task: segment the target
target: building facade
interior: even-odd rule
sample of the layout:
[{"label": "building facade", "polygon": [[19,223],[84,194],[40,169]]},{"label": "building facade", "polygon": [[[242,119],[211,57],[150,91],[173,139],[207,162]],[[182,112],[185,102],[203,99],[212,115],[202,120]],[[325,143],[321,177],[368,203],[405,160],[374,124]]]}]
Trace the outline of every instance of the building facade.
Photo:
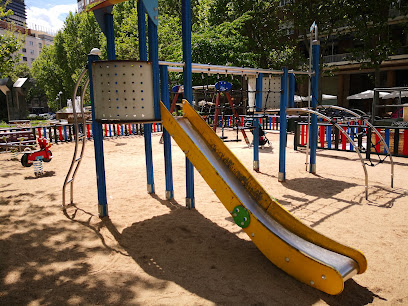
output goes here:
[{"label": "building facade", "polygon": [[22,62],[26,62],[30,68],[33,62],[37,58],[41,51],[43,47],[49,46],[53,44],[54,37],[52,35],[39,31],[28,29],[24,44],[24,46],[21,51],[22,55]]},{"label": "building facade", "polygon": [[[325,71],[330,71],[330,75],[326,74],[323,79],[322,90],[329,94],[333,94],[338,96],[338,104],[345,107],[353,107],[361,109],[367,109],[366,105],[363,105],[366,101],[347,100],[347,96],[353,95],[360,92],[373,89],[375,87],[374,80],[374,69],[365,68],[361,63],[350,60],[350,54],[348,50],[354,47],[358,47],[358,43],[353,38],[353,34],[351,33],[338,39],[334,38],[329,46],[330,54],[322,56],[325,67]],[[395,53],[382,63],[380,67],[380,87],[404,87],[408,86],[408,31],[406,31],[406,25],[408,21],[408,16],[403,16],[398,10],[394,9],[389,12],[388,30],[394,43],[396,42],[399,46]]]},{"label": "building facade", "polygon": [[[17,26],[24,27],[26,26],[26,8],[24,0],[14,0],[12,1],[6,5],[6,12],[7,10],[11,10],[13,11],[13,15],[8,16],[3,19],[5,21],[9,23],[13,23]],[[7,1],[4,0],[0,0],[0,3],[3,4]]]},{"label": "building facade", "polygon": [[[6,10],[13,10],[13,15],[8,16],[0,21],[0,35],[4,35],[6,31],[12,31],[16,37],[24,38],[22,49],[17,52],[22,55],[20,63],[26,63],[30,68],[34,61],[39,55],[42,49],[53,44],[54,36],[48,33],[38,30],[28,29],[26,25],[26,8],[24,0],[14,0],[6,6]],[[5,85],[2,87],[4,95],[0,97],[0,105],[7,105],[8,120],[17,119],[23,119],[27,112],[34,113],[43,113],[49,110],[46,99],[42,97],[33,98],[32,101],[25,101],[25,96],[27,93],[32,80],[25,80],[24,86],[17,87],[13,85],[8,87],[6,85],[10,83],[6,79],[2,79]],[[3,4],[5,1],[1,1]]]},{"label": "building facade", "polygon": [[[7,17],[0,21],[0,35],[4,34],[6,30],[10,30],[14,31],[16,36],[21,35],[25,36],[24,44],[20,52],[18,52],[22,54],[22,62],[24,62],[30,67],[35,59],[37,58],[43,47],[53,45],[54,36],[48,33],[38,30],[28,29],[26,25],[26,8],[24,0],[14,0],[6,6],[6,10],[12,10],[13,14]],[[0,0],[0,3],[5,3],[5,0]]]},{"label": "building facade", "polygon": [[[373,90],[375,87],[375,72],[374,68],[366,68],[369,66],[351,59],[352,55],[350,50],[361,47],[352,30],[346,26],[341,29],[336,29],[336,33],[328,36],[324,33],[320,33],[319,38],[321,41],[321,53],[323,64],[322,76],[320,84],[321,93],[337,96],[337,104],[342,107],[359,109],[367,112],[371,112],[371,100],[348,100],[347,97],[367,90]],[[380,66],[380,74],[379,87],[408,87],[408,33],[407,29],[408,17],[399,10],[398,5],[388,10],[388,31],[390,39],[394,43],[399,46]],[[307,84],[303,83],[299,88],[299,95],[307,95]],[[306,54],[308,48],[301,42],[298,47]],[[381,111],[384,116],[393,110],[392,108],[383,108]],[[381,104],[391,104],[395,101],[379,99]]]}]

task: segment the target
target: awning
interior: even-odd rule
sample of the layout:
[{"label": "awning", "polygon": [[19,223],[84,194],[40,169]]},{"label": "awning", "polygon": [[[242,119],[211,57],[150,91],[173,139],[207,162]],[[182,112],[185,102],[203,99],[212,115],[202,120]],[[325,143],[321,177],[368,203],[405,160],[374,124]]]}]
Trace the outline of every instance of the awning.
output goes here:
[{"label": "awning", "polygon": [[383,97],[381,98],[385,99],[389,99],[398,98],[401,96],[402,97],[408,97],[408,90],[405,90],[401,91],[395,91],[386,95]]},{"label": "awning", "polygon": [[[374,90],[366,90],[366,91],[356,94],[352,95],[347,97],[347,100],[352,100],[369,99],[373,99],[374,97]],[[379,97],[382,98],[389,94],[386,92],[379,92]]]}]

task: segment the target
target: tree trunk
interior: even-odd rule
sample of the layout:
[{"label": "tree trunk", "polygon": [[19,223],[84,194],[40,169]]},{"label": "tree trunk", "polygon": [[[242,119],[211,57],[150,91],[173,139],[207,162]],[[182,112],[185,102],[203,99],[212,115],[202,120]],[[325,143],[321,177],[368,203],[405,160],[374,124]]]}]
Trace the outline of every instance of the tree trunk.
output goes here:
[{"label": "tree trunk", "polygon": [[380,64],[375,66],[375,88],[377,88],[381,87],[381,81],[380,68]]}]

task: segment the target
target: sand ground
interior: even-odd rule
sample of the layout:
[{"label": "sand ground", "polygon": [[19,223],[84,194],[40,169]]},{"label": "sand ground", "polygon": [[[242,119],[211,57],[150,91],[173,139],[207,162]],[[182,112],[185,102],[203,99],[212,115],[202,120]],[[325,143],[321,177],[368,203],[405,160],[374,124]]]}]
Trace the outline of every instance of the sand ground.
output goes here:
[{"label": "sand ground", "polygon": [[[342,243],[358,248],[367,256],[368,270],[346,282],[344,292],[337,296],[329,296],[297,281],[271,264],[233,221],[229,214],[200,176],[195,171],[195,210],[185,209],[185,158],[177,145],[172,141],[175,200],[165,201],[165,186],[163,149],[159,142],[160,134],[153,135],[154,174],[156,195],[147,195],[143,136],[135,136],[109,139],[104,142],[109,218],[98,218],[95,165],[92,141],[88,140],[84,158],[75,181],[74,194],[75,205],[63,213],[61,209],[63,182],[72,159],[74,143],[52,145],[53,161],[44,165],[45,176],[35,178],[33,168],[24,168],[8,154],[0,154],[0,305],[96,305],[233,305],[363,305],[372,303],[376,305],[408,305],[408,158],[395,158],[395,176],[394,189],[390,188],[390,160],[373,168],[369,167],[369,201],[364,198],[364,173],[357,154],[331,151],[318,151],[316,176],[305,171],[305,152],[293,150],[293,137],[289,136],[287,152],[287,181],[281,184],[277,181],[279,144],[277,132],[267,134],[274,146],[260,151],[260,174],[250,170],[264,188],[292,213],[314,229]],[[252,149],[246,148],[244,142],[227,144],[248,169],[252,169]]]}]

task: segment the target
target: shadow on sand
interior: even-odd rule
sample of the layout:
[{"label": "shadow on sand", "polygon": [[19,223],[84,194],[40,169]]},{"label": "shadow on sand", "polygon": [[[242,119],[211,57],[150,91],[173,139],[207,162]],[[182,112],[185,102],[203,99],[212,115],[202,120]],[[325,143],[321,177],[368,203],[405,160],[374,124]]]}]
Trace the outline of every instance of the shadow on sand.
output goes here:
[{"label": "shadow on sand", "polygon": [[177,204],[162,200],[155,196],[158,201],[171,209],[170,213],[132,224],[120,233],[109,218],[104,218],[102,222],[117,241],[144,271],[155,278],[176,283],[190,292],[217,304],[249,304],[253,305],[284,304],[311,305],[321,299],[334,304],[354,304],[357,296],[359,305],[371,303],[375,296],[372,292],[351,280],[347,282],[345,293],[335,297],[327,295],[297,281],[280,270],[268,261],[252,242],[240,238],[207,219],[195,210],[186,210]]},{"label": "shadow on sand", "polygon": [[[53,217],[58,205],[46,209],[33,203],[21,212],[18,203],[32,201],[30,194],[24,193],[9,199],[8,205],[15,205],[16,209],[0,216],[0,222],[5,230],[1,233],[0,248],[0,305],[55,304],[59,305],[74,304],[95,304],[128,305],[137,302],[139,289],[171,295],[167,290],[170,281],[192,293],[216,304],[235,304],[268,305],[282,304],[311,305],[322,299],[332,305],[357,304],[361,305],[371,303],[376,296],[370,291],[351,280],[346,282],[346,289],[340,296],[331,297],[297,281],[271,264],[258,250],[252,242],[240,238],[209,220],[195,210],[188,210],[174,202],[166,201],[156,196],[157,203],[170,208],[170,213],[131,224],[120,232],[110,218],[94,221],[98,217],[76,207],[59,222],[40,222],[49,217]],[[130,270],[124,269],[95,272],[89,259],[94,258],[109,260],[114,256],[130,258],[138,265],[129,265],[129,269],[141,267],[153,280]],[[25,219],[14,219],[13,214],[25,214]],[[107,239],[117,241],[117,246],[112,247]],[[48,197],[56,197],[51,194],[43,194]],[[110,266],[108,262],[99,265]],[[177,297],[172,301],[177,305]]]}]

